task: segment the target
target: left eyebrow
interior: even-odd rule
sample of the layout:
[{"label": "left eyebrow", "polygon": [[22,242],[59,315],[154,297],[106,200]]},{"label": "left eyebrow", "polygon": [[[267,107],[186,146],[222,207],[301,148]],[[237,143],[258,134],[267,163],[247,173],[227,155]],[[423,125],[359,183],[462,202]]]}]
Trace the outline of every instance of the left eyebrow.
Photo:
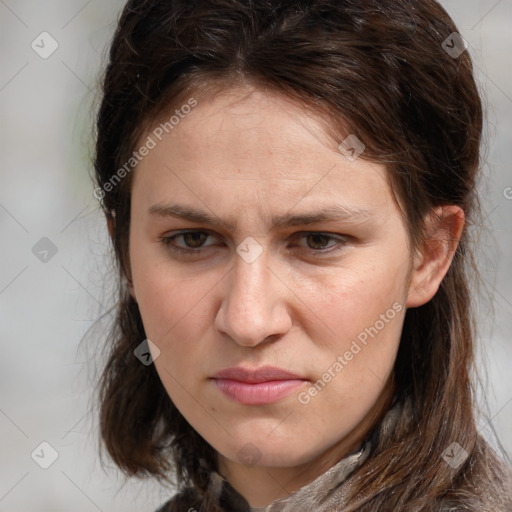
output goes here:
[{"label": "left eyebrow", "polygon": [[[374,215],[373,211],[362,209],[357,207],[345,206],[335,204],[321,207],[313,212],[309,212],[290,214],[286,214],[272,217],[272,223],[275,228],[282,228],[343,220],[352,222],[363,221]],[[174,217],[184,219],[192,222],[214,226],[221,227],[228,230],[236,230],[237,222],[232,220],[223,220],[207,212],[193,208],[189,206],[180,204],[154,204],[148,210],[148,214],[163,217]]]}]

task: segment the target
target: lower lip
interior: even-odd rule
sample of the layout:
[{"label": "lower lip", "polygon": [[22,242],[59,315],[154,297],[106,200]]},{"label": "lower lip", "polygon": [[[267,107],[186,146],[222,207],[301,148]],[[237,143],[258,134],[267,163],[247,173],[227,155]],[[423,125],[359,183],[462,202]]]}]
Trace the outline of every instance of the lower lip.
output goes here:
[{"label": "lower lip", "polygon": [[217,386],[227,397],[239,403],[249,405],[262,405],[275,402],[285,397],[290,394],[297,388],[307,382],[303,380],[284,380],[270,381],[259,383],[251,383],[243,382],[227,379],[214,379]]}]

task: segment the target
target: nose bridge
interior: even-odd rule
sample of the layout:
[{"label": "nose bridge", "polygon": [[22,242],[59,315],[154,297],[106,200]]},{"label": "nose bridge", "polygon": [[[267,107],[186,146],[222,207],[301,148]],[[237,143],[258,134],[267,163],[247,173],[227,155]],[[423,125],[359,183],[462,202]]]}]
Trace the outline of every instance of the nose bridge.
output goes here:
[{"label": "nose bridge", "polygon": [[[255,313],[255,308],[262,310],[268,306],[270,288],[271,284],[270,272],[268,266],[268,250],[263,250],[259,256],[254,259],[254,261],[248,260],[238,254],[237,255],[233,266],[231,278],[231,287],[229,301],[234,303],[237,309],[242,309],[250,305],[250,309]],[[243,244],[240,244],[238,251],[244,251]],[[250,254],[251,249],[246,246],[245,249]]]},{"label": "nose bridge", "polygon": [[253,260],[244,256],[244,252],[236,254],[233,266],[229,273],[228,282],[222,298],[221,309],[217,316],[217,327],[241,345],[254,346],[262,342],[270,336],[283,333],[291,327],[291,321],[287,312],[284,294],[285,287],[279,281],[269,267],[269,254],[266,248]]}]

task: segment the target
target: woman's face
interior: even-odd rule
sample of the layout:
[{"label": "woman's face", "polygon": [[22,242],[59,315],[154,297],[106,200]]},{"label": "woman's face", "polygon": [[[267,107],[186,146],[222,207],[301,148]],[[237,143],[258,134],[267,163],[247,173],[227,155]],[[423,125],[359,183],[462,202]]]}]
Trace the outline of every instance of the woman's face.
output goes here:
[{"label": "woman's face", "polygon": [[[415,300],[410,290],[411,260],[406,229],[390,192],[384,167],[356,158],[356,153],[343,152],[327,141],[321,120],[307,115],[305,110],[281,96],[255,90],[224,93],[212,99],[196,97],[198,105],[168,113],[176,116],[166,131],[157,125],[138,142],[150,147],[134,171],[130,234],[130,259],[133,284],[132,292],[138,303],[147,337],[159,350],[154,350],[156,369],[170,398],[193,428],[229,463],[273,467],[295,467],[337,451],[337,455],[355,446],[389,386],[406,308]],[[292,376],[269,372],[251,376],[251,371],[265,367],[286,371]],[[218,377],[220,371],[241,367],[249,372]],[[193,210],[204,217],[194,219],[179,215]]]}]

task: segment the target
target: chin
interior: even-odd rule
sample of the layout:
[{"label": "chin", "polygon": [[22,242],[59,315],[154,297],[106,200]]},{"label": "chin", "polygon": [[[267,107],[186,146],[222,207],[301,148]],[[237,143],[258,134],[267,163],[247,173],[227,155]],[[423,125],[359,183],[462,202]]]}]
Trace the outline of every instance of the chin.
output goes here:
[{"label": "chin", "polygon": [[225,446],[223,450],[217,450],[221,455],[235,463],[249,466],[274,467],[294,467],[307,463],[319,453],[322,451],[319,447],[316,451],[314,446],[308,451],[303,445],[303,440],[290,437],[282,438],[271,441],[266,435],[258,436],[253,435],[247,437],[235,439],[234,442],[229,441],[229,446]]}]

